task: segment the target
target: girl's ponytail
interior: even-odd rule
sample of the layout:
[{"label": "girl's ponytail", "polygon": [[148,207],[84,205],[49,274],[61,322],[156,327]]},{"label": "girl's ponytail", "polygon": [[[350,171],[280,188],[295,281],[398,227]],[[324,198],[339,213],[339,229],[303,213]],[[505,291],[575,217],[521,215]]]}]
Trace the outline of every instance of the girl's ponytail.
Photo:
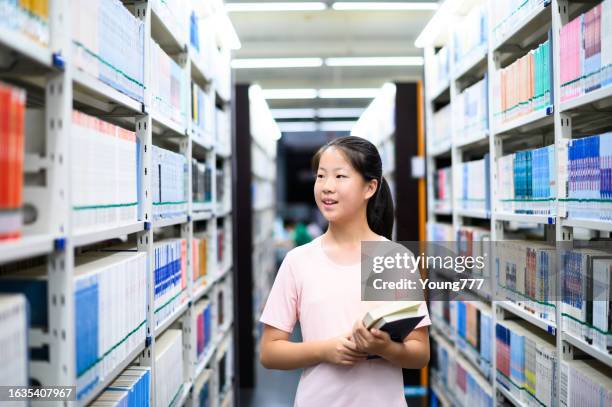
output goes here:
[{"label": "girl's ponytail", "polygon": [[336,138],[320,148],[314,156],[312,162],[312,169],[316,173],[322,153],[328,148],[333,147],[340,149],[345,155],[351,164],[363,177],[368,182],[373,179],[379,180],[377,190],[373,196],[368,201],[366,214],[369,227],[375,233],[383,236],[390,240],[392,239],[392,235],[394,219],[394,207],[390,188],[387,182],[382,175],[382,163],[380,155],[376,147],[369,141],[363,138],[352,136]]}]

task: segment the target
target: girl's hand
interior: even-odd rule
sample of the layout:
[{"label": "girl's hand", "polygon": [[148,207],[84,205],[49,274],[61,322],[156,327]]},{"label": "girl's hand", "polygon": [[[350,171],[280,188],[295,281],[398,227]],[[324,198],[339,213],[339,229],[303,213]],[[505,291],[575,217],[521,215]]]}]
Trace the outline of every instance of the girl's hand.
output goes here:
[{"label": "girl's hand", "polygon": [[357,346],[357,350],[374,355],[382,356],[382,354],[392,342],[388,333],[377,329],[368,330],[364,325],[362,320],[357,320],[354,325],[353,330],[353,340]]},{"label": "girl's hand", "polygon": [[346,335],[329,339],[325,345],[323,354],[323,358],[325,362],[346,366],[352,366],[356,363],[365,360],[367,356],[367,354],[357,350],[356,344],[350,340],[351,334]]}]

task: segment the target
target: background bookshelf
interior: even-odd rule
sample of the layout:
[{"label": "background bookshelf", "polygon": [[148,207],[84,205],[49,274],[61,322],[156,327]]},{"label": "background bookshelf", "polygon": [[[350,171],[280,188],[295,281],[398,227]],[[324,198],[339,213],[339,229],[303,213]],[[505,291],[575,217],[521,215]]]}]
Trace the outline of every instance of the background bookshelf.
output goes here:
[{"label": "background bookshelf", "polygon": [[[98,1],[95,7],[84,1],[41,0],[4,6],[0,26],[0,53],[4,67],[0,89],[14,108],[3,110],[3,121],[16,124],[0,136],[12,148],[7,163],[10,172],[1,171],[2,196],[12,196],[0,205],[0,236],[11,238],[0,240],[0,290],[25,293],[32,314],[42,317],[42,327],[32,318],[27,333],[30,352],[7,366],[20,385],[25,371],[33,382],[45,385],[77,385],[78,405],[113,399],[105,390],[109,385],[143,389],[153,405],[198,405],[206,398],[210,405],[230,405],[233,401],[233,271],[231,75],[229,62],[235,37],[221,1]],[[15,297],[2,295],[2,314],[6,314],[16,341],[26,320]],[[24,343],[10,343],[19,356]],[[107,310],[97,319],[94,309]]]},{"label": "background bookshelf", "polygon": [[[588,254],[577,248],[582,240],[609,237],[610,225],[605,215],[607,199],[599,181],[607,144],[606,132],[611,130],[610,68],[612,5],[609,1],[581,2],[556,0],[512,1],[448,1],[439,10],[421,36],[425,59],[425,104],[427,136],[428,240],[459,241],[469,233],[474,242],[484,239],[496,242],[510,241],[522,265],[529,246],[543,256],[556,244],[575,248],[574,254],[584,259]],[[487,396],[477,401],[483,405],[579,405],[600,396],[580,394],[578,379],[598,389],[610,381],[611,353],[606,344],[611,335],[609,326],[595,328],[588,317],[574,315],[575,309],[558,298],[536,298],[521,287],[517,292],[504,287],[506,274],[493,268],[493,289],[503,291],[507,302],[485,298],[465,298],[488,320],[488,332],[481,331],[477,349],[492,344],[491,358],[467,352],[462,337],[462,302],[432,303],[433,335],[436,353],[432,366],[433,401],[445,405],[473,405],[463,392],[471,368],[475,368],[478,388]],[[577,162],[576,148],[586,150],[596,173],[589,197],[576,180]],[[567,257],[557,256],[556,270],[566,274]],[[535,359],[553,373],[550,377],[528,363]],[[609,297],[596,302],[608,316]],[[604,269],[605,278],[609,279],[610,269]],[[583,365],[575,359],[592,360]],[[491,369],[478,369],[488,362]],[[609,397],[609,387],[600,395]],[[449,371],[447,360],[455,360]],[[503,265],[507,258],[496,258]]]}]

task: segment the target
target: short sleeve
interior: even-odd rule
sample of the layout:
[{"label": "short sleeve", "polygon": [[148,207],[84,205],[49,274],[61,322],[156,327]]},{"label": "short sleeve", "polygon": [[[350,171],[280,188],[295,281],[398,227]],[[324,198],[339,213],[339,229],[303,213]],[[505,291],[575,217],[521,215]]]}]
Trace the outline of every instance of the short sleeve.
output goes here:
[{"label": "short sleeve", "polygon": [[418,311],[424,312],[425,316],[421,321],[414,329],[419,328],[431,325],[432,323],[429,316],[428,309],[427,305],[425,301],[422,301]]},{"label": "short sleeve", "polygon": [[287,253],[279,269],[260,319],[261,322],[281,330],[291,333],[298,319],[298,291],[296,281],[291,264],[291,253]]}]

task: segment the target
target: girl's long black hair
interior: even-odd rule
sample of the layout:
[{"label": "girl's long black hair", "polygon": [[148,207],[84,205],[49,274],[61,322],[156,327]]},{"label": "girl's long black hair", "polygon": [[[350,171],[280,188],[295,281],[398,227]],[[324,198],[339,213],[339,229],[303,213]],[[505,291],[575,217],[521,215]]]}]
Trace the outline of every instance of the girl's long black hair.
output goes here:
[{"label": "girl's long black hair", "polygon": [[377,149],[372,143],[365,139],[353,136],[346,136],[332,140],[320,148],[313,157],[312,162],[312,168],[315,174],[318,170],[320,159],[324,151],[331,147],[335,147],[342,151],[348,160],[352,167],[362,175],[366,182],[374,179],[378,180],[377,190],[369,200],[367,206],[367,219],[369,227],[373,232],[392,240],[392,233],[394,221],[394,206],[390,189],[388,184],[382,174],[382,163],[380,155]]}]

